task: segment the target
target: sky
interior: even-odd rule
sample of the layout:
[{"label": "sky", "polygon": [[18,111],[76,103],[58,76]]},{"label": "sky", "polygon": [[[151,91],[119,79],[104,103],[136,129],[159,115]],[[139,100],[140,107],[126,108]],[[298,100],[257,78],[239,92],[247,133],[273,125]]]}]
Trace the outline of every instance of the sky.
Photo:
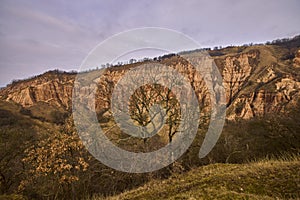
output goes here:
[{"label": "sky", "polygon": [[83,60],[96,45],[113,35],[130,29],[146,27],[158,27],[172,29],[183,33],[197,41],[201,47],[223,46],[265,42],[280,38],[292,37],[300,34],[300,0],[294,0],[207,0],[123,0],[112,0],[108,1],[100,0],[74,0],[70,1],[64,0],[53,0],[49,1],[43,0],[0,0],[0,88],[16,79],[21,79],[40,74],[50,69],[77,70]]}]

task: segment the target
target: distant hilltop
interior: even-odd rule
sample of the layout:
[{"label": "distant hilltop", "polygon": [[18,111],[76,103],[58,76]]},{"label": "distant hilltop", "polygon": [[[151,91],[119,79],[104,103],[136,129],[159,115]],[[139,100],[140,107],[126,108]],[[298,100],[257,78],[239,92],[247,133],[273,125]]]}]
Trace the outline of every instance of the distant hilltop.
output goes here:
[{"label": "distant hilltop", "polygon": [[[286,112],[299,102],[300,82],[300,35],[290,39],[280,39],[262,44],[249,44],[241,46],[231,46],[223,48],[216,47],[212,49],[208,48],[182,52],[178,54],[170,54],[159,57],[137,61],[133,59],[127,64],[120,63],[114,66],[108,66],[104,68],[105,72],[99,83],[105,89],[97,94],[96,99],[96,110],[104,114],[110,107],[109,98],[111,90],[106,87],[113,87],[121,77],[125,74],[128,69],[138,66],[145,62],[158,62],[172,67],[185,74],[186,74],[195,90],[202,107],[207,105],[206,101],[208,100],[207,91],[203,89],[204,85],[201,77],[196,76],[191,66],[178,55],[185,54],[206,50],[211,55],[219,69],[223,77],[224,86],[226,91],[227,113],[227,119],[234,120],[238,118],[245,119],[249,119],[255,116],[263,116],[269,113],[274,113]],[[57,107],[66,111],[70,111],[72,102],[71,100],[74,81],[77,72],[66,72],[55,70],[24,80],[15,81],[0,90],[0,99],[7,101],[12,101],[24,107],[29,108],[41,102]],[[88,95],[88,88],[86,88],[87,94],[82,95]]]}]

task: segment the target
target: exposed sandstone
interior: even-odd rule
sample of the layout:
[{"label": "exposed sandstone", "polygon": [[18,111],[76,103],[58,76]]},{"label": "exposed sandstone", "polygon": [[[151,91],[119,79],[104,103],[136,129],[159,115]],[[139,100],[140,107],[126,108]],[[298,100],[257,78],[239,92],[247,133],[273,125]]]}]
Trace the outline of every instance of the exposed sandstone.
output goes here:
[{"label": "exposed sandstone", "polygon": [[252,52],[252,53],[243,54],[236,56],[230,56],[226,57],[223,72],[223,80],[226,93],[227,104],[229,105],[234,98],[237,93],[241,90],[243,86],[247,81],[252,71],[254,66],[253,65],[251,66],[249,62],[250,57],[251,58],[255,58],[258,56],[256,52]]},{"label": "exposed sandstone", "polygon": [[[227,119],[232,120],[238,118],[249,119],[255,116],[263,116],[268,113],[275,113],[284,111],[288,105],[293,105],[299,100],[300,83],[298,79],[287,73],[281,75],[282,79],[276,76],[276,65],[271,64],[268,66],[259,66],[260,56],[259,50],[250,51],[232,55],[220,57],[219,68],[223,77],[223,81],[226,92],[226,97],[228,109],[227,114]],[[14,83],[5,88],[0,91],[0,97],[8,101],[13,101],[25,107],[29,107],[38,102],[45,102],[69,110],[71,109],[73,84],[74,84],[75,74],[62,73],[53,73],[49,72],[37,77],[27,80]],[[105,115],[110,115],[106,112],[110,107],[110,100],[113,89],[117,83],[121,78],[127,72],[128,68],[112,68],[104,72],[101,78],[96,76],[93,81],[98,86],[98,90],[96,94],[95,101],[91,98],[87,105],[92,108],[94,105],[97,111],[105,113]],[[197,95],[202,112],[209,112],[210,108],[210,99],[209,90],[206,85],[201,74],[196,71],[190,64],[180,61],[173,62],[170,66],[182,74],[189,80]],[[93,93],[91,86],[81,87],[81,94],[83,98],[89,96]],[[299,51],[293,62],[297,63],[300,58]],[[254,80],[250,85],[249,79]],[[255,70],[260,73],[254,75]],[[285,73],[281,69],[280,73]]]},{"label": "exposed sandstone", "polygon": [[294,66],[296,67],[300,67],[300,49],[298,49],[298,50],[293,61],[294,62]]}]

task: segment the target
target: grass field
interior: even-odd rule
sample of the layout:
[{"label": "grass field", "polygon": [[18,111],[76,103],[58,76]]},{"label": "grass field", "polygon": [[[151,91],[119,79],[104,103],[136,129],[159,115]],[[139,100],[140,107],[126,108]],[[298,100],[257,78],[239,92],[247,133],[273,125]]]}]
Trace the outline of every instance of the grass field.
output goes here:
[{"label": "grass field", "polygon": [[198,168],[184,174],[173,175],[171,178],[161,181],[155,180],[137,189],[125,192],[119,195],[107,198],[95,197],[91,199],[96,200],[106,199],[111,200],[136,199],[186,199],[190,200],[201,199],[300,199],[300,175],[299,171],[300,165],[300,157],[295,156],[288,159],[282,159],[278,160],[270,159],[244,164],[214,164]]}]

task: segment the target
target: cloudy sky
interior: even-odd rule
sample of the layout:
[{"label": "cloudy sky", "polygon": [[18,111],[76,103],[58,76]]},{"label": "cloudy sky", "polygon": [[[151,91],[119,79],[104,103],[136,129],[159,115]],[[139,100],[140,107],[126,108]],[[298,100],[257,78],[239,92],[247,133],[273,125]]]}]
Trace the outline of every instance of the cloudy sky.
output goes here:
[{"label": "cloudy sky", "polygon": [[5,85],[13,79],[19,79],[42,73],[49,69],[76,70],[89,51],[100,42],[113,35],[129,29],[145,27],[160,27],[172,29],[183,33],[191,37],[204,47],[235,45],[253,42],[263,42],[279,38],[290,37],[300,34],[300,0],[294,0],[244,0],[229,0],[225,1],[207,0],[155,0],[151,1],[143,0],[113,0],[109,1],[99,0],[84,1],[80,0],[53,0],[49,1],[33,0],[20,1],[10,0],[0,0],[0,87]]}]

